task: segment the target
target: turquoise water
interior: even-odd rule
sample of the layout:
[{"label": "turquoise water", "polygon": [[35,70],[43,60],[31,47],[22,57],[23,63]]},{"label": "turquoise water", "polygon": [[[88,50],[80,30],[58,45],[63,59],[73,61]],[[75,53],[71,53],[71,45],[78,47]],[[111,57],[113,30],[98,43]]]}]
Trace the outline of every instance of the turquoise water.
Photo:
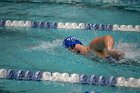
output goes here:
[{"label": "turquoise water", "polygon": [[[140,76],[139,70],[140,70],[139,64],[140,62],[139,56],[140,54],[140,34],[137,32],[121,32],[97,31],[77,30],[55,29],[48,29],[28,28],[10,27],[12,28],[5,27],[0,29],[0,59],[1,61],[0,68],[15,69],[19,70],[20,69],[26,70],[37,71],[62,72],[84,74],[90,75],[92,74],[110,76],[122,76],[126,78],[130,77],[139,78]],[[11,2],[0,2],[0,19],[7,20],[26,20],[35,21],[64,22],[74,22],[81,23],[79,22],[88,23],[97,23],[102,24],[100,23],[111,24],[125,24],[140,25],[140,11],[130,11],[111,6],[89,6],[86,4],[81,3],[77,4],[67,4],[43,3],[23,2],[19,3]],[[108,34],[114,36],[116,42],[114,46],[125,52],[128,59],[135,60],[139,65],[129,64],[130,65],[124,64],[120,65],[116,64],[100,63],[92,61],[80,55],[75,54],[70,52],[62,47],[62,43],[64,38],[71,35],[75,36],[81,40],[85,45],[88,45],[90,41],[94,38],[99,36],[108,35]],[[0,92],[3,93],[83,93],[88,90],[90,91],[93,90],[98,91],[102,93],[139,93],[140,89],[135,88],[115,87],[102,86],[94,85],[95,86],[87,85],[74,84],[68,83],[64,83],[45,81],[38,82],[34,81],[26,81],[4,80],[0,80]]]}]

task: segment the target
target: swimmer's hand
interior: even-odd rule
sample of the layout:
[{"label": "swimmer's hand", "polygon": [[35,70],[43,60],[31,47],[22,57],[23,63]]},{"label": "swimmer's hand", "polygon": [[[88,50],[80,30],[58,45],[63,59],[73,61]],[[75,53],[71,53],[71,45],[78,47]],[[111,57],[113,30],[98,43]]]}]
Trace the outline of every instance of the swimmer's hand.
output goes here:
[{"label": "swimmer's hand", "polygon": [[110,49],[108,50],[107,51],[108,55],[110,55],[114,58],[116,59],[120,59],[124,58],[124,53],[121,52],[115,49]]}]

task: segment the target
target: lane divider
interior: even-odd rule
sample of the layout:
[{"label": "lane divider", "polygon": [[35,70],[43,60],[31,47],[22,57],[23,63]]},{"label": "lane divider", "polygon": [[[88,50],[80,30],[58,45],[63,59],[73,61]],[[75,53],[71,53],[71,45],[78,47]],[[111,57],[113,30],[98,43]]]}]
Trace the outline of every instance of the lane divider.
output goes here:
[{"label": "lane divider", "polygon": [[77,29],[92,30],[107,31],[131,31],[140,32],[140,25],[124,25],[112,24],[114,25],[108,24],[94,24],[86,23],[88,24],[84,23],[73,23],[65,22],[67,23],[59,22],[37,22],[27,21],[19,20],[21,21],[13,20],[15,21],[7,20],[0,20],[0,27],[25,27],[37,28],[41,28],[56,29]]},{"label": "lane divider", "polygon": [[52,73],[50,72],[46,72],[36,71],[36,72],[20,70],[6,69],[0,69],[0,78],[7,79],[22,80],[26,80],[41,81],[45,81],[49,80],[49,81],[66,82],[73,83],[86,84],[93,85],[110,86],[118,86],[131,87],[140,88],[140,78],[136,79],[132,77],[130,78],[125,79],[124,77],[117,77],[111,76],[107,77],[102,75],[101,76],[93,75],[89,75],[81,74],[81,75],[74,73],[75,74],[62,73],[56,72]]}]

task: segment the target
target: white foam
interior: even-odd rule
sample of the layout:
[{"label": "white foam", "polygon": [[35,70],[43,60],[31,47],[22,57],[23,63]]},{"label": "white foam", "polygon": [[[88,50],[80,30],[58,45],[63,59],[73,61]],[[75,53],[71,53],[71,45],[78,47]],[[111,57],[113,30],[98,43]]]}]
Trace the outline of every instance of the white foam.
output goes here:
[{"label": "white foam", "polygon": [[32,50],[47,50],[47,51],[55,49],[57,47],[61,46],[62,44],[62,40],[58,39],[55,39],[57,40],[53,40],[52,42],[45,42],[41,41],[40,44],[39,44],[35,46],[30,47],[29,49]]},{"label": "white foam", "polygon": [[127,61],[127,62],[131,60],[132,62],[132,60],[136,62],[140,63],[139,60],[140,62],[140,48],[136,48],[138,47],[138,44],[136,43],[121,43],[117,45],[116,48],[122,52],[125,53],[125,59],[122,61]]}]

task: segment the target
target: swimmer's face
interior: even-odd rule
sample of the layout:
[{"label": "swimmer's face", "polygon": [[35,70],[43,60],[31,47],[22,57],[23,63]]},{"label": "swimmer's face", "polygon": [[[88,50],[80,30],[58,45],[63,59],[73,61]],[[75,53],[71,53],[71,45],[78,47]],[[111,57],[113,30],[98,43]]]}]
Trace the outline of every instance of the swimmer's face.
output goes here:
[{"label": "swimmer's face", "polygon": [[69,50],[75,53],[80,54],[81,54],[80,50],[77,46],[76,48],[76,44],[68,48]]}]

